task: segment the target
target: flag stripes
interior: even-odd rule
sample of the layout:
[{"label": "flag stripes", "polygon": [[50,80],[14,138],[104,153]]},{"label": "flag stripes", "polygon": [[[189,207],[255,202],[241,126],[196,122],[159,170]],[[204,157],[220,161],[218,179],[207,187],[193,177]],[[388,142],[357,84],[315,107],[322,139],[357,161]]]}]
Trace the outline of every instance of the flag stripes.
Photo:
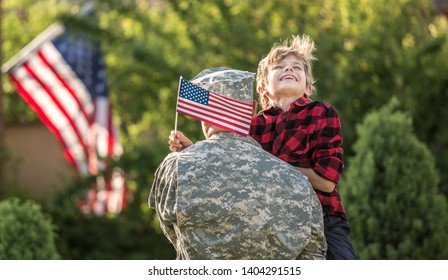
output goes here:
[{"label": "flag stripes", "polygon": [[228,98],[212,92],[210,92],[210,95],[209,100],[210,100],[214,101],[209,103],[210,109],[216,109],[216,111],[225,111],[229,113],[233,113],[235,115],[240,117],[244,120],[247,116],[249,113],[251,116],[251,112],[248,112],[248,110],[252,110],[252,106],[249,104],[241,102],[237,102],[233,99]]},{"label": "flag stripes", "polygon": [[[64,149],[64,153],[70,164],[82,175],[88,174],[87,152],[88,146],[87,142],[91,121],[86,116],[92,114],[93,108],[93,103],[84,97],[84,104],[88,100],[87,106],[81,107],[79,101],[74,97],[69,85],[60,84],[60,81],[70,81],[75,74],[70,72],[70,68],[67,68],[57,74],[42,61],[42,57],[48,60],[57,60],[53,63],[59,64],[63,63],[62,58],[58,53],[51,44],[46,43],[42,52],[37,52],[33,55],[29,57],[28,61],[20,67],[14,67],[9,73],[10,76],[17,88],[20,88],[19,93],[42,120],[62,143]],[[80,83],[77,90],[81,89],[80,93],[87,92]],[[78,98],[83,98],[81,94]]]},{"label": "flag stripes", "polygon": [[219,111],[214,108],[207,108],[207,106],[191,101],[187,99],[179,98],[178,108],[178,112],[203,121],[215,124],[225,129],[228,126],[229,129],[235,130],[241,134],[245,134],[246,130],[250,129],[250,121],[246,121],[240,117],[232,117],[230,111],[229,115],[219,115]]},{"label": "flag stripes", "polygon": [[109,101],[105,73],[105,64],[99,49],[99,44],[93,42],[84,36],[70,34],[61,24],[53,24],[42,33],[6,64],[2,66],[2,70],[8,73],[19,94],[30,106],[60,142],[64,150],[64,154],[69,163],[78,171],[81,176],[90,174],[95,175],[101,170],[100,165],[104,168],[105,164],[96,158],[119,157],[123,152],[118,136],[118,132],[112,121],[111,105]]}]

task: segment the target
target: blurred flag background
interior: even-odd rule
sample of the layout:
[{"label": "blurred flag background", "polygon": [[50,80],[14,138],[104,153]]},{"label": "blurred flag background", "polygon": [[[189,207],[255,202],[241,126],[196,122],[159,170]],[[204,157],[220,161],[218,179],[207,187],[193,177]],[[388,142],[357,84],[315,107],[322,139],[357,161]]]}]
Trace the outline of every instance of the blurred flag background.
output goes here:
[{"label": "blurred flag background", "polygon": [[[83,212],[93,212],[100,215],[110,211],[118,212],[126,205],[124,201],[128,194],[123,170],[112,171],[111,161],[120,157],[123,152],[117,129],[113,122],[112,111],[108,96],[108,90],[106,76],[106,66],[100,48],[100,44],[91,40],[84,34],[73,32],[61,24],[56,23],[51,25],[2,67],[2,72],[7,72],[18,93],[23,99],[36,113],[40,119],[59,141],[62,147],[65,158],[81,177],[97,176],[96,184],[91,187],[85,200],[89,202],[81,202]],[[100,211],[98,205],[102,205]]]},{"label": "blurred flag background", "polygon": [[119,157],[123,151],[118,137],[117,130],[113,124],[111,107],[109,102],[104,60],[100,51],[99,44],[88,39],[85,35],[71,33],[61,24],[53,24],[4,65],[3,71],[8,73],[19,94],[29,105],[60,142],[63,148],[65,157],[81,176],[94,175],[106,168],[104,161],[108,158]]}]

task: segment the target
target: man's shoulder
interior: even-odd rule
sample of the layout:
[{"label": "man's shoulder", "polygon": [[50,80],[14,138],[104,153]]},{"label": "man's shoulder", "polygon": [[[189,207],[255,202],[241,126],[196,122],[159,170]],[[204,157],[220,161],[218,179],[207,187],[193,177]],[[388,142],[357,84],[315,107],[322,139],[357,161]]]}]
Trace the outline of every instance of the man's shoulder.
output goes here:
[{"label": "man's shoulder", "polygon": [[[299,182],[303,183],[303,181],[308,181],[307,177],[300,171],[292,165],[281,159],[262,149],[262,148],[253,148],[250,154],[254,159],[254,161],[259,165],[261,169],[265,169],[273,175],[276,174],[279,178],[283,178],[282,180],[293,182]],[[287,176],[284,175],[287,174]]]},{"label": "man's shoulder", "polygon": [[206,158],[211,153],[215,153],[218,146],[217,144],[207,140],[202,140],[204,141],[199,141],[180,152],[173,152],[169,154],[165,157],[164,162],[170,163],[174,163],[174,162],[178,163],[194,161],[200,161],[201,158]]},{"label": "man's shoulder", "polygon": [[174,164],[175,164],[179,157],[180,152],[172,152],[165,156],[165,157],[159,165],[157,169],[156,173],[162,172],[166,172],[168,170],[166,169],[171,169]]}]

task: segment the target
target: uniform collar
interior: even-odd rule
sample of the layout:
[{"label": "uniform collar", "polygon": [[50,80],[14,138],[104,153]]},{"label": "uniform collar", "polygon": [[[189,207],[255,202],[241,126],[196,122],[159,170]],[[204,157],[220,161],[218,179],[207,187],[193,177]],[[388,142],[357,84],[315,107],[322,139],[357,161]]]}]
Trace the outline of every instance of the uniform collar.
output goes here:
[{"label": "uniform collar", "polygon": [[260,146],[252,137],[248,136],[244,136],[236,134],[236,133],[224,131],[222,131],[214,134],[210,137],[209,138],[208,140],[227,139],[232,139],[249,143],[255,145]]}]

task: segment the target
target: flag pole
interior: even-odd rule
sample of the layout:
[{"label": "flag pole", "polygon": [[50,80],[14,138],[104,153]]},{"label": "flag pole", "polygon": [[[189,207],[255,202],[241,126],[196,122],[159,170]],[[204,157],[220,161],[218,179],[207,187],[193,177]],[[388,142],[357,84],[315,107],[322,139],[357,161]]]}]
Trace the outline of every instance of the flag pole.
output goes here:
[{"label": "flag pole", "polygon": [[53,23],[41,33],[27,45],[17,54],[4,64],[1,67],[1,72],[6,73],[10,71],[15,65],[23,61],[31,54],[43,44],[49,40],[51,40],[62,34],[66,28],[62,24],[58,23]]},{"label": "flag pole", "polygon": [[181,83],[183,78],[181,75],[179,79],[178,92],[177,101],[176,105],[176,109],[175,122],[174,133],[177,133],[177,125],[178,119],[177,104],[179,99],[180,91]]},{"label": "flag pole", "polygon": [[[0,70],[0,185],[4,185],[2,183],[5,172],[4,171],[5,164],[4,151],[6,150],[5,143],[5,124],[4,117],[3,98],[4,94],[3,89],[3,85],[2,74]],[[2,0],[0,0],[0,66],[3,62],[3,42],[2,25],[3,17],[2,19],[3,14],[2,5],[3,5]],[[0,186],[0,199],[2,199],[4,194],[4,190]]]}]

